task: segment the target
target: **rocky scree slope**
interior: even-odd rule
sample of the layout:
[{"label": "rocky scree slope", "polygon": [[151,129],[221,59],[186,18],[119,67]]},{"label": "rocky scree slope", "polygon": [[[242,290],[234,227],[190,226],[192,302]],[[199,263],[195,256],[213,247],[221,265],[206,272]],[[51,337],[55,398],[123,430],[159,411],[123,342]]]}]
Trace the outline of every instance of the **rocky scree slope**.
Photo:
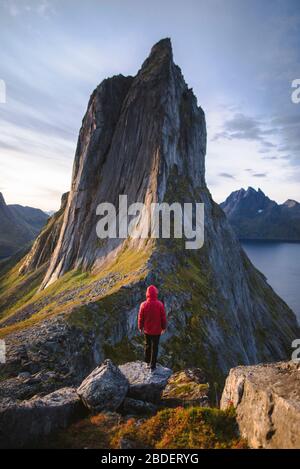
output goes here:
[{"label": "rocky scree slope", "polygon": [[[262,274],[255,269],[242,249],[224,213],[212,199],[205,182],[206,129],[204,112],[198,105],[192,90],[187,87],[179,67],[174,64],[170,39],[165,39],[157,43],[135,77],[115,76],[105,80],[93,92],[80,130],[73,171],[71,188],[65,207],[46,236],[39,239],[28,256],[2,275],[0,282],[0,299],[5,298],[5,308],[1,309],[0,336],[5,337],[7,348],[7,362],[1,365],[0,372],[10,385],[0,387],[0,396],[9,391],[28,397],[40,390],[45,393],[66,385],[76,385],[108,355],[118,363],[126,358],[131,360],[141,356],[142,346],[136,325],[138,305],[144,298],[146,288],[151,282],[158,285],[168,313],[169,327],[161,342],[161,362],[178,369],[188,366],[200,366],[208,375],[211,382],[221,383],[230,367],[240,364],[250,364],[287,358],[292,340],[300,335],[294,314],[266,282]],[[128,203],[143,202],[146,208],[134,222],[137,233],[142,232],[151,202],[203,202],[205,206],[205,243],[200,250],[185,250],[185,239],[109,239],[103,242],[96,237],[96,206],[101,202],[112,202],[118,207],[118,194],[128,194]],[[15,378],[20,371],[30,372],[33,380],[32,392]],[[38,380],[39,373],[50,373],[50,378]]]}]

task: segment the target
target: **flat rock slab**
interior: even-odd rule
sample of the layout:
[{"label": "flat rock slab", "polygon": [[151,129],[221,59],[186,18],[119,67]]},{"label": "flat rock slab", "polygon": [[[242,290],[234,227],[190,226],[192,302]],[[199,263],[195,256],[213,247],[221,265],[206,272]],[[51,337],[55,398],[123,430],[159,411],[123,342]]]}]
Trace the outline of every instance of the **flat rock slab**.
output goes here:
[{"label": "flat rock slab", "polygon": [[221,409],[225,409],[232,405],[236,408],[237,420],[242,436],[248,440],[248,444],[254,448],[300,448],[300,364],[291,361],[251,366],[242,366],[231,369],[226,381],[221,401]]},{"label": "flat rock slab", "polygon": [[168,380],[172,373],[171,369],[158,365],[154,373],[151,372],[147,367],[145,362],[139,361],[130,362],[120,366],[119,367],[121,371],[125,376],[129,383],[129,387],[127,396],[135,399],[157,403],[160,401],[162,392],[167,384]]},{"label": "flat rock slab", "polygon": [[54,431],[65,428],[74,420],[78,417],[82,416],[84,408],[76,391],[74,388],[63,388],[43,397],[35,397],[27,401],[15,402],[3,402],[0,406],[0,448],[19,448],[29,446],[35,446],[39,439],[50,434]]},{"label": "flat rock slab", "polygon": [[100,412],[104,410],[111,411],[115,411],[122,403],[127,393],[128,387],[128,382],[127,380],[120,370],[111,360],[107,359],[88,376],[81,384],[77,390],[78,394],[87,408],[94,413]]}]

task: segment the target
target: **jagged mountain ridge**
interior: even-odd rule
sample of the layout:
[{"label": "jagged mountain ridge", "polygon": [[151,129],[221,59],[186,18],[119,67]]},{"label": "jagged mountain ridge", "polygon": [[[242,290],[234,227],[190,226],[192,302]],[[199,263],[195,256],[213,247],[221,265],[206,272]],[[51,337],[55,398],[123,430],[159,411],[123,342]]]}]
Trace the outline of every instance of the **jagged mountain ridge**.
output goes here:
[{"label": "jagged mountain ridge", "polygon": [[[119,362],[141,356],[141,338],[137,335],[136,318],[139,304],[144,298],[146,286],[151,282],[157,284],[164,299],[169,319],[168,331],[162,339],[160,360],[169,367],[201,366],[212,380],[220,381],[229,368],[237,364],[277,360],[288,356],[292,340],[300,334],[294,314],[273,291],[264,278],[253,266],[242,249],[224,213],[212,199],[205,183],[206,128],[204,112],[197,104],[195,96],[185,83],[179,67],[174,64],[170,40],[166,39],[156,44],[135,78],[119,76],[104,80],[92,95],[81,128],[76,152],[71,189],[64,212],[59,238],[54,252],[49,248],[44,265],[28,264],[28,259],[35,258],[35,250],[39,251],[38,241],[29,256],[16,267],[27,274],[21,277],[22,285],[36,272],[47,269],[40,291],[32,290],[24,305],[14,305],[2,315],[0,334],[6,337],[8,360],[2,372],[11,377],[26,363],[28,370],[55,370],[55,378],[36,385],[29,393],[42,389],[49,391],[58,386],[77,382],[107,356]],[[205,246],[197,251],[185,251],[183,240],[109,240],[106,245],[98,244],[95,231],[96,220],[95,206],[102,201],[117,202],[119,194],[128,193],[128,202],[141,201],[148,207],[152,201],[203,202],[205,206]],[[24,390],[15,382],[15,393],[23,396]],[[12,294],[15,288],[23,289],[14,276]],[[135,228],[142,230],[143,213]],[[8,392],[0,383],[0,396]]]},{"label": "jagged mountain ridge", "polygon": [[42,210],[34,208],[15,204],[7,205],[2,193],[0,193],[0,259],[14,255],[18,251],[22,249],[36,237],[43,226],[47,222],[48,216]]},{"label": "jagged mountain ridge", "polygon": [[284,204],[278,204],[274,201],[269,199],[259,188],[257,191],[250,186],[247,190],[242,189],[232,192],[228,197],[221,205],[229,219],[237,235],[241,239],[259,239],[300,241],[300,203],[289,199]]}]

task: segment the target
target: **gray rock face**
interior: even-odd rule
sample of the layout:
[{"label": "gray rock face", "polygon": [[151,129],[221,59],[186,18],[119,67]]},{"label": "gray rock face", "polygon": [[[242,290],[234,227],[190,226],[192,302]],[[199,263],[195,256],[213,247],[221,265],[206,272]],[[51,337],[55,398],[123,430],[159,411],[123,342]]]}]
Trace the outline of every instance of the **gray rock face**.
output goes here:
[{"label": "gray rock face", "polygon": [[104,410],[114,411],[121,405],[126,395],[128,388],[128,383],[124,375],[120,372],[119,368],[114,365],[111,360],[107,359],[88,376],[82,383],[77,390],[77,392],[88,409],[93,412],[100,412]]},{"label": "gray rock face", "polygon": [[129,383],[128,397],[135,399],[157,403],[160,401],[162,392],[165,387],[172,372],[173,371],[168,368],[158,365],[154,373],[153,373],[147,368],[146,363],[139,361],[127,363],[119,367],[121,371],[125,376]]},{"label": "gray rock face", "polygon": [[18,448],[28,446],[34,446],[42,438],[57,430],[65,428],[75,419],[83,415],[84,408],[74,388],[63,388],[43,397],[35,397],[30,400],[21,402],[2,401],[0,408],[0,448]]},{"label": "gray rock face", "polygon": [[[79,386],[83,379],[97,366],[102,362],[104,357],[99,352],[95,338],[95,331],[89,331],[85,333],[80,328],[70,325],[63,316],[58,316],[53,320],[47,320],[35,327],[25,330],[18,331],[14,336],[14,340],[6,340],[7,359],[5,364],[0,364],[0,372],[9,379],[0,380],[0,398],[22,399],[27,399],[38,393],[48,394],[56,389],[68,386]],[[30,379],[21,379],[16,377],[20,372],[28,372],[32,375]]]},{"label": "gray rock face", "polygon": [[254,448],[300,448],[300,364],[293,362],[278,362],[278,363],[245,367],[241,366],[231,370],[227,378],[221,401],[221,408],[226,409],[230,404],[236,408],[237,420],[241,434],[248,440],[248,444]]}]

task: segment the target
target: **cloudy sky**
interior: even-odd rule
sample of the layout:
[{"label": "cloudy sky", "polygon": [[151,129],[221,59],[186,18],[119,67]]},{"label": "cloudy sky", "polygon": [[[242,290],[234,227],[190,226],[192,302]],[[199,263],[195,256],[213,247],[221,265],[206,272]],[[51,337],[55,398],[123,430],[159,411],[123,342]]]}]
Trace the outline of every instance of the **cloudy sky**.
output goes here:
[{"label": "cloudy sky", "polygon": [[175,62],[180,65],[187,82],[193,89],[206,114],[208,128],[207,183],[216,201],[221,202],[231,191],[247,186],[259,187],[273,199],[283,203],[288,197],[300,200],[300,104],[292,104],[291,97],[293,80],[300,77],[300,0],[126,0],[125,0],[0,0],[0,79],[6,83],[6,103],[0,103],[0,188],[7,202],[34,206],[49,210],[58,209],[61,194],[69,189],[72,166],[78,133],[91,91],[105,78],[118,73],[135,74],[154,43],[167,36],[172,39]]}]

